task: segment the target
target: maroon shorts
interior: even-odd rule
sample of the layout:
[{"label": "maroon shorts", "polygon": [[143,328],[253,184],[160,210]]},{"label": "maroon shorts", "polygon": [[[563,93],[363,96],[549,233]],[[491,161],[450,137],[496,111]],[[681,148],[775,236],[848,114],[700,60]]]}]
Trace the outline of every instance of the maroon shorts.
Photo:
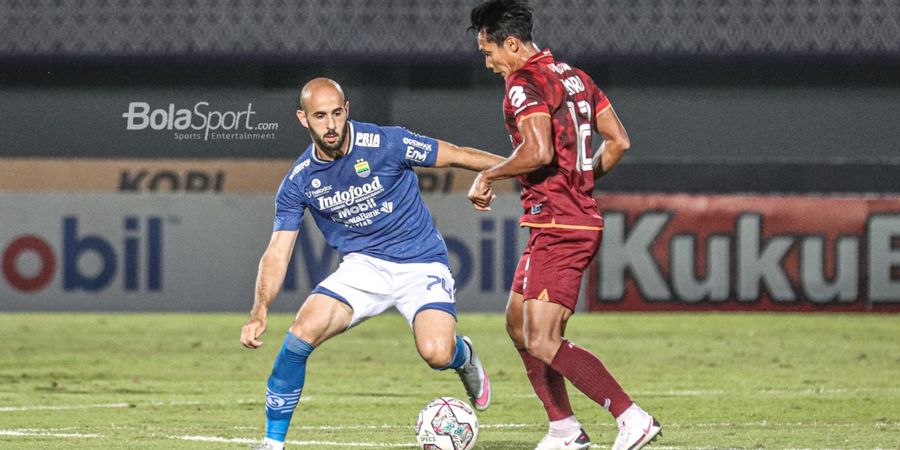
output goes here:
[{"label": "maroon shorts", "polygon": [[532,228],[528,243],[517,267],[511,291],[522,294],[525,300],[537,299],[559,304],[574,311],[577,303],[583,274],[599,249],[603,230],[593,230],[554,228]]}]

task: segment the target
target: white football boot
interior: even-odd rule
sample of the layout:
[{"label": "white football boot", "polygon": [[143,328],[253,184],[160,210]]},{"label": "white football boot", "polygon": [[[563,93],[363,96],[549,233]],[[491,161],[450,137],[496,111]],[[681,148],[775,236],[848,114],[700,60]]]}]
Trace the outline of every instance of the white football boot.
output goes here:
[{"label": "white football boot", "polygon": [[534,450],[587,450],[590,446],[590,439],[584,429],[581,429],[569,436],[563,437],[555,437],[548,433],[536,446]]},{"label": "white football boot", "polygon": [[619,431],[612,450],[638,450],[661,436],[661,426],[658,421],[635,404],[633,404],[627,411],[618,417],[617,422]]}]

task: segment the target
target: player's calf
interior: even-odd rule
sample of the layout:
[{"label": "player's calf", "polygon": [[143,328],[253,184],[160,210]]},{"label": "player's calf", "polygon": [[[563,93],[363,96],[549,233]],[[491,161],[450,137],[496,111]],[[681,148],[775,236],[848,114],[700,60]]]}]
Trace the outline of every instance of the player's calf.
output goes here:
[{"label": "player's calf", "polygon": [[313,349],[312,345],[290,333],[288,333],[274,364],[272,372],[267,383],[265,408],[266,412],[266,437],[262,448],[269,450],[282,450],[286,434],[294,411],[299,401],[305,380],[306,362]]}]

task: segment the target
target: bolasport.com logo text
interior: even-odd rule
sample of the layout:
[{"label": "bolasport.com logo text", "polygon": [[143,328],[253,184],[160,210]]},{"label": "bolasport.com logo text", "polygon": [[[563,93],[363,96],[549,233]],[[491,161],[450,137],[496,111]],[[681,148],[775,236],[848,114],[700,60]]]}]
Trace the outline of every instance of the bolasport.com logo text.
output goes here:
[{"label": "bolasport.com logo text", "polygon": [[244,110],[223,110],[213,109],[208,101],[199,101],[189,108],[178,107],[174,102],[160,108],[155,108],[146,102],[129,102],[127,111],[121,115],[126,121],[126,131],[139,131],[146,130],[171,132],[175,141],[203,140],[275,140],[279,122],[261,122],[254,116],[258,113],[253,110],[253,104],[249,102]]}]

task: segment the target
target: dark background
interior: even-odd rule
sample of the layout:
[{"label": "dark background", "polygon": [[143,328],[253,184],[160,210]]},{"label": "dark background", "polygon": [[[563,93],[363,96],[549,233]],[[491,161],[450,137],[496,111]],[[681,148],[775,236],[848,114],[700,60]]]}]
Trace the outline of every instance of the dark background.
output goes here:
[{"label": "dark background", "polygon": [[[294,158],[309,140],[290,115],[297,87],[312,76],[329,76],[343,84],[355,119],[402,126],[440,138],[504,154],[511,150],[501,120],[502,79],[486,70],[467,24],[473,1],[240,1],[92,0],[0,1],[0,157],[209,158]],[[633,147],[619,168],[600,183],[600,189],[616,191],[897,193],[900,187],[900,5],[893,1],[600,1],[552,0],[535,3],[536,43],[553,50],[557,58],[583,68],[606,91],[631,136]],[[286,128],[279,144],[255,147],[200,145],[192,149],[124,135],[120,107],[98,126],[82,126],[98,116],[92,112],[135,92],[169,98],[189,97],[197,93],[228,93],[280,99],[276,114]]]}]

